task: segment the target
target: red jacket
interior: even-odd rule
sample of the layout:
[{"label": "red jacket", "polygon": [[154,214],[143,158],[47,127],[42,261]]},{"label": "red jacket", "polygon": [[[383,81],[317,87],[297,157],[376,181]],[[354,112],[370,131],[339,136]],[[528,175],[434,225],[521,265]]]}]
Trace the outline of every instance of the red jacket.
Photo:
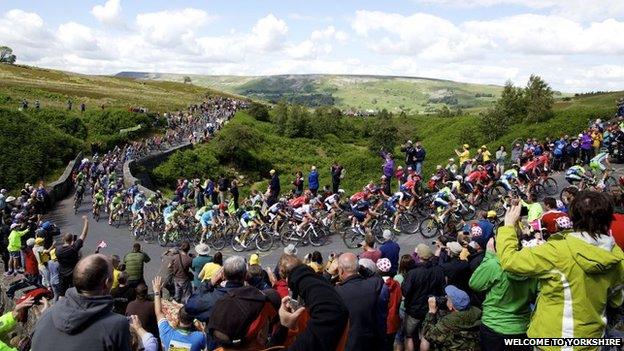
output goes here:
[{"label": "red jacket", "polygon": [[289,295],[288,285],[287,284],[285,280],[279,280],[277,281],[276,281],[273,287],[277,292],[279,294],[280,298],[282,298]]},{"label": "red jacket", "polygon": [[387,322],[387,334],[392,334],[397,332],[400,326],[399,310],[402,298],[401,286],[397,281],[390,277],[384,277],[384,281],[389,291],[388,311]]},{"label": "red jacket", "polygon": [[26,275],[35,276],[39,275],[38,266],[38,264],[35,256],[33,252],[32,248],[28,247],[24,250],[24,252],[25,258],[24,256],[25,265],[24,270]]}]

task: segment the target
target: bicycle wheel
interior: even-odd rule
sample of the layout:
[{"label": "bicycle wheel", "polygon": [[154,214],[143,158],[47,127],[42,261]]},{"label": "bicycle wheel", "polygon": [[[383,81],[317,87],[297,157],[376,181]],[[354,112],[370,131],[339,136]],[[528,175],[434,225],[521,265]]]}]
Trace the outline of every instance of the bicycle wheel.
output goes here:
[{"label": "bicycle wheel", "polygon": [[213,232],[212,235],[208,241],[209,246],[210,246],[214,249],[219,251],[225,248],[225,246],[227,242],[226,238],[226,234],[221,232]]},{"label": "bicycle wheel", "polygon": [[258,250],[265,252],[270,250],[273,246],[274,238],[270,233],[260,230],[262,231],[259,231],[255,239],[255,244]]},{"label": "bicycle wheel", "polygon": [[311,245],[317,247],[324,245],[326,241],[326,236],[322,234],[323,233],[313,226],[312,226],[308,232],[308,239]]},{"label": "bicycle wheel", "polygon": [[420,223],[419,227],[421,235],[426,238],[431,238],[436,236],[440,234],[441,233],[441,229],[439,223],[433,218],[426,218]]},{"label": "bicycle wheel", "polygon": [[353,249],[357,248],[359,243],[361,243],[364,239],[364,235],[354,228],[350,228],[350,229],[346,231],[344,237],[343,235],[343,240],[345,244],[348,248]]},{"label": "bicycle wheel", "polygon": [[242,241],[237,241],[236,239],[236,235],[233,235],[231,241],[231,246],[233,250],[237,252],[241,252],[245,250],[246,248]]},{"label": "bicycle wheel", "polygon": [[471,220],[475,217],[476,213],[476,209],[475,206],[468,204],[461,214],[462,214],[462,218],[467,221]]},{"label": "bicycle wheel", "polygon": [[537,200],[541,202],[546,196],[547,195],[545,187],[541,184],[535,184],[532,188],[532,192],[536,194],[537,198]]},{"label": "bicycle wheel", "polygon": [[419,229],[419,224],[417,218],[413,214],[404,212],[400,215],[398,225],[402,233],[406,233],[411,235],[417,233]]},{"label": "bicycle wheel", "polygon": [[557,181],[553,178],[549,177],[544,180],[544,181],[542,185],[544,186],[545,192],[548,196],[551,196],[556,194],[557,193],[558,185]]}]

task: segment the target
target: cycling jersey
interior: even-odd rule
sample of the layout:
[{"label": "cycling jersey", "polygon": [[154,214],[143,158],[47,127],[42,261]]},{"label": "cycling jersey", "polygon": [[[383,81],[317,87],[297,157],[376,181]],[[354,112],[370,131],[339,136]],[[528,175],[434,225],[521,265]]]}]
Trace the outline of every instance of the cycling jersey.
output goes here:
[{"label": "cycling jersey", "polygon": [[350,201],[353,205],[354,204],[362,200],[364,200],[367,198],[367,194],[366,193],[362,191],[363,192],[358,192],[354,194],[350,197]]},{"label": "cycling jersey", "polygon": [[600,152],[600,153],[590,160],[590,168],[595,171],[599,171],[597,170],[603,171],[607,168],[606,167],[602,162],[604,162],[608,157],[608,152]]},{"label": "cycling jersey", "polygon": [[204,227],[205,228],[211,225],[212,225],[213,215],[214,217],[214,212],[213,210],[209,210],[207,211],[206,211],[201,215],[200,222],[203,228]]},{"label": "cycling jersey", "polygon": [[145,197],[139,194],[135,198],[134,196],[134,200],[131,206],[131,211],[134,213],[136,213],[144,206],[145,202]]},{"label": "cycling jersey", "polygon": [[513,180],[518,178],[518,171],[515,169],[509,169],[504,172],[501,178],[509,181],[509,180]]},{"label": "cycling jersey", "polygon": [[111,201],[111,207],[114,208],[121,205],[123,202],[123,198],[120,196],[117,195],[113,197]]},{"label": "cycling jersey", "polygon": [[582,176],[586,173],[585,169],[581,166],[580,165],[576,165],[571,167],[566,171],[566,177],[571,176]]},{"label": "cycling jersey", "polygon": [[526,163],[525,165],[520,168],[520,171],[523,173],[527,173],[532,171],[538,166],[538,162],[539,158],[535,159]]},{"label": "cycling jersey", "polygon": [[291,207],[296,208],[297,208],[305,204],[307,200],[307,197],[304,195],[297,197],[288,201],[288,203]]},{"label": "cycling jersey", "polygon": [[105,201],[105,198],[103,193],[99,192],[94,196],[93,201],[93,202],[99,206],[103,205]]},{"label": "cycling jersey", "polygon": [[486,181],[489,177],[486,171],[477,171],[479,170],[471,172],[466,178],[465,181],[471,183],[479,181]]},{"label": "cycling jersey", "polygon": [[170,224],[173,217],[175,213],[175,207],[171,205],[169,205],[163,209],[163,218],[165,222],[165,224]]}]

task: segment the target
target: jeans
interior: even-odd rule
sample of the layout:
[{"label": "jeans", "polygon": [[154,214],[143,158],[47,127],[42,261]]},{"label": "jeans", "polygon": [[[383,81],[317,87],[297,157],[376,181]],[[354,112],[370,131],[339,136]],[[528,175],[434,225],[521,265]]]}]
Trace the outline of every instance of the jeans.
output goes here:
[{"label": "jeans", "polygon": [[500,334],[483,324],[481,324],[480,329],[480,342],[482,347],[482,351],[501,351],[505,350],[524,351],[524,350],[528,351],[532,350],[531,346],[509,346],[504,344],[504,339],[508,338],[523,339],[527,338],[527,334],[520,334],[512,335]]},{"label": "jeans", "polygon": [[422,175],[422,172],[423,162],[416,162],[415,164],[415,168],[414,170],[418,175]]},{"label": "jeans", "polygon": [[176,301],[180,303],[185,304],[188,298],[190,297],[191,293],[191,282],[187,280],[183,281],[174,281],[175,290],[174,299]]}]

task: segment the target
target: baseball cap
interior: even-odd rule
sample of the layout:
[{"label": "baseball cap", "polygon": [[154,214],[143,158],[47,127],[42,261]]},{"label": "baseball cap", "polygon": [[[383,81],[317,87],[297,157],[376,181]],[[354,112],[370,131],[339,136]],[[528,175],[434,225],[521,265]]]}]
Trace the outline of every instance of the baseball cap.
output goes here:
[{"label": "baseball cap", "polygon": [[44,242],[44,238],[40,237],[37,237],[34,242],[36,246],[37,245],[39,246],[42,245]]},{"label": "baseball cap", "polygon": [[450,242],[449,241],[446,245],[453,254],[459,255],[463,249],[463,247],[458,242],[454,241]]},{"label": "baseball cap", "polygon": [[268,322],[268,317],[276,314],[275,308],[270,304],[267,304],[268,300],[267,296],[257,289],[250,286],[239,287],[226,293],[213,308],[208,325],[208,332],[218,343],[226,345],[243,345],[257,334],[265,323]]},{"label": "baseball cap", "polygon": [[497,216],[496,212],[493,210],[491,210],[487,212],[487,218],[496,218]]},{"label": "baseball cap", "polygon": [[415,251],[421,259],[428,259],[432,257],[433,253],[431,249],[426,245],[421,243],[417,245]]},{"label": "baseball cap", "polygon": [[470,299],[467,293],[453,285],[448,285],[445,289],[446,294],[451,301],[455,309],[460,311],[468,309],[470,306]]}]

